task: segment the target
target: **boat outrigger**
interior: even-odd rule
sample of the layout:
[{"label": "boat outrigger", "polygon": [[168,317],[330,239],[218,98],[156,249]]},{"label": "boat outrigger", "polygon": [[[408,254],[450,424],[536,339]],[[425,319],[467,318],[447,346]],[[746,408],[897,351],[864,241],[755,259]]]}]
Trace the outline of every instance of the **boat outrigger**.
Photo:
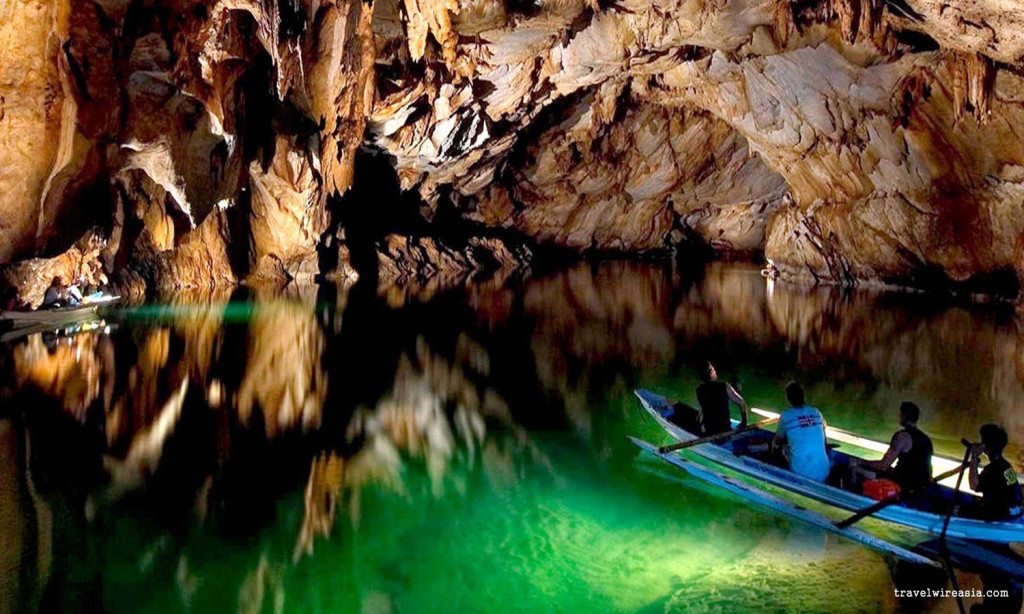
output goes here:
[{"label": "boat outrigger", "polygon": [[933,560],[876,537],[852,527],[840,528],[834,525],[827,517],[775,496],[757,488],[731,478],[714,470],[686,460],[675,454],[660,452],[657,447],[649,443],[633,437],[628,437],[632,442],[642,449],[655,455],[678,468],[699,479],[762,505],[773,510],[798,519],[823,529],[830,531],[879,551],[919,564],[937,566]]},{"label": "boat outrigger", "polygon": [[[808,479],[761,459],[755,454],[740,454],[736,452],[751,449],[744,442],[763,441],[772,436],[773,432],[758,428],[751,428],[724,443],[702,443],[689,448],[693,453],[709,461],[749,477],[843,510],[856,511],[873,506],[877,501],[860,493]],[[956,497],[961,503],[977,498],[975,494],[956,490],[944,484],[935,484],[929,490],[926,500],[915,506],[900,503],[887,506],[874,513],[873,517],[926,532],[937,536],[942,534],[947,513]],[[955,539],[1003,543],[1024,542],[1024,519],[991,522],[960,516],[951,516],[945,535]],[[698,437],[666,419],[664,414],[672,407],[667,398],[649,391],[638,389],[635,393],[644,409],[673,437],[680,442],[692,441]],[[832,458],[833,464],[848,464],[853,455],[833,449]],[[661,453],[656,447],[653,452],[664,460],[678,466],[672,459],[680,456]],[[956,461],[945,459],[945,463],[934,463],[938,469],[950,463],[957,465]],[[643,442],[633,441],[647,450]],[[876,449],[884,444],[873,442]]]}]

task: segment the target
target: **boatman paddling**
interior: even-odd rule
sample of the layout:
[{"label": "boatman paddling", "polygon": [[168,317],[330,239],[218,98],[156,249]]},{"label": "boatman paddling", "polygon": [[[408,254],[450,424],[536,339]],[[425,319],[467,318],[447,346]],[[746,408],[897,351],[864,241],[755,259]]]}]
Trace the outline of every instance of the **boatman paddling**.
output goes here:
[{"label": "boatman paddling", "polygon": [[830,473],[830,465],[825,434],[826,424],[821,412],[816,408],[806,404],[804,389],[795,381],[786,385],[785,394],[790,407],[782,413],[773,442],[773,447],[777,450],[781,448],[791,471],[797,474],[823,483]]}]

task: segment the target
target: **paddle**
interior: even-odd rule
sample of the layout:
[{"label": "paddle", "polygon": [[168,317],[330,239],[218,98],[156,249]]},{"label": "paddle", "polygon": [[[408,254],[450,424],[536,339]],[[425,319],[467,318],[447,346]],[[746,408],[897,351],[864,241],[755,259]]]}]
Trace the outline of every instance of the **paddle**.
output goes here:
[{"label": "paddle", "polygon": [[917,493],[931,485],[940,482],[957,474],[962,472],[966,465],[967,460],[966,457],[964,463],[955,468],[934,477],[930,481],[923,485],[900,493],[879,501],[855,513],[849,517],[841,521],[835,523],[837,527],[841,529],[846,528],[865,518],[874,514],[883,509],[900,501],[909,495]]},{"label": "paddle", "polygon": [[657,451],[662,454],[687,448],[702,444],[723,441],[745,432],[768,425],[779,420],[778,416],[759,421],[730,431],[686,441],[659,447]]},{"label": "paddle", "polygon": [[962,442],[966,449],[960,471],[953,494],[953,500],[949,510],[946,516],[940,536],[940,542],[944,543],[946,535],[952,516],[959,512],[960,504],[960,499],[959,494],[964,472],[969,463],[972,452],[974,448],[974,444],[963,437]]}]

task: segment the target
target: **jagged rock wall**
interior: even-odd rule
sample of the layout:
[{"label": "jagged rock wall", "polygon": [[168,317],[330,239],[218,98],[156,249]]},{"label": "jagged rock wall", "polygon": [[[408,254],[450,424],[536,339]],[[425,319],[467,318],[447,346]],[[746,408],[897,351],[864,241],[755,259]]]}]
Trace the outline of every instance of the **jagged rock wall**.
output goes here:
[{"label": "jagged rock wall", "polygon": [[1024,146],[1015,128],[1024,118],[1019,101],[1024,81],[1012,72],[998,71],[991,94],[967,94],[976,115],[964,115],[957,72],[960,56],[937,52],[911,55],[890,63],[877,63],[877,56],[847,58],[825,42],[785,53],[733,63],[719,52],[700,62],[681,66],[663,76],[667,99],[706,107],[743,134],[763,160],[785,178],[794,202],[772,218],[765,251],[784,272],[794,275],[831,276],[850,281],[878,279],[897,282],[938,271],[957,282],[1000,270],[1023,271],[1016,255],[1024,224],[1020,209],[1024,199]]},{"label": "jagged rock wall", "polygon": [[33,255],[42,227],[41,210],[54,174],[68,155],[71,144],[67,129],[74,129],[76,112],[74,99],[68,96],[67,75],[60,56],[60,44],[67,36],[68,18],[66,9],[57,3],[40,0],[13,0],[0,6],[0,105],[0,249],[0,263]]},{"label": "jagged rock wall", "polygon": [[[924,283],[933,280],[1024,279],[1024,261],[1017,256],[1024,232],[1024,140],[1018,130],[1024,101],[1024,18],[1015,0],[952,4],[935,0],[888,3],[877,0],[731,0],[482,2],[478,0],[244,0],[75,3],[51,0],[8,3],[0,13],[6,62],[0,74],[0,121],[5,123],[0,175],[0,261],[60,253],[91,226],[108,227],[110,240],[101,262],[129,291],[210,286],[249,278],[283,280],[351,272],[336,200],[359,178],[354,155],[361,146],[387,152],[402,188],[420,193],[426,221],[582,250],[663,251],[696,244],[723,254],[763,252],[789,277],[856,282]],[[381,208],[386,218],[391,202],[344,205]]]},{"label": "jagged rock wall", "polygon": [[782,203],[787,188],[784,180],[751,152],[744,136],[707,113],[682,111],[646,104],[626,109],[621,121],[614,121],[615,97],[601,118],[601,107],[589,96],[582,98],[566,120],[548,129],[529,147],[524,166],[511,174],[508,182],[493,183],[473,203],[464,216],[483,225],[517,229],[541,240],[580,249],[593,248],[634,252],[671,248],[687,240],[710,246],[722,253],[754,253],[764,246],[767,217]]}]

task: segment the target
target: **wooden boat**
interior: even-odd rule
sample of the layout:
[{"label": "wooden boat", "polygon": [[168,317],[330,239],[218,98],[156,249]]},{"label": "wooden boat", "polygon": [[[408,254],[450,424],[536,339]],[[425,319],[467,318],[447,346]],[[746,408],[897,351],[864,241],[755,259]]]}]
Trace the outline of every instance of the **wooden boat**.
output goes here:
[{"label": "wooden boat", "polygon": [[880,551],[914,563],[933,566],[939,566],[933,560],[852,527],[839,528],[827,517],[775,496],[760,489],[731,478],[712,469],[684,459],[676,454],[659,452],[657,447],[647,442],[633,437],[628,437],[634,444],[700,480],[721,488],[774,511],[790,516]]},{"label": "wooden boat", "polygon": [[57,325],[92,318],[100,307],[112,305],[119,300],[120,296],[103,296],[95,297],[90,296],[80,305],[72,307],[65,307],[42,309],[31,311],[1,311],[0,318],[11,323],[16,327],[39,325]]},{"label": "wooden boat", "polygon": [[[860,510],[874,504],[875,500],[861,494],[809,479],[753,456],[736,454],[733,449],[742,449],[744,440],[765,440],[774,433],[761,429],[751,429],[723,444],[710,443],[693,446],[690,451],[710,461],[739,473],[823,503],[851,512]],[[931,487],[925,498],[914,507],[904,504],[891,505],[875,513],[872,517],[937,535],[941,533],[946,514],[956,496],[963,505],[978,498],[969,492],[957,492],[945,484]],[[1002,543],[1024,542],[1024,519],[993,522],[959,516],[953,516],[948,526],[947,537]],[[682,442],[698,438],[666,419],[664,414],[671,407],[666,397],[639,388],[635,393],[644,409],[674,438]],[[833,449],[832,464],[849,464],[852,455]],[[933,462],[933,471],[950,463],[954,466],[959,463],[943,458],[944,463]],[[875,448],[885,449],[886,445],[872,441]],[[834,432],[831,428],[827,434],[832,439]]]}]

